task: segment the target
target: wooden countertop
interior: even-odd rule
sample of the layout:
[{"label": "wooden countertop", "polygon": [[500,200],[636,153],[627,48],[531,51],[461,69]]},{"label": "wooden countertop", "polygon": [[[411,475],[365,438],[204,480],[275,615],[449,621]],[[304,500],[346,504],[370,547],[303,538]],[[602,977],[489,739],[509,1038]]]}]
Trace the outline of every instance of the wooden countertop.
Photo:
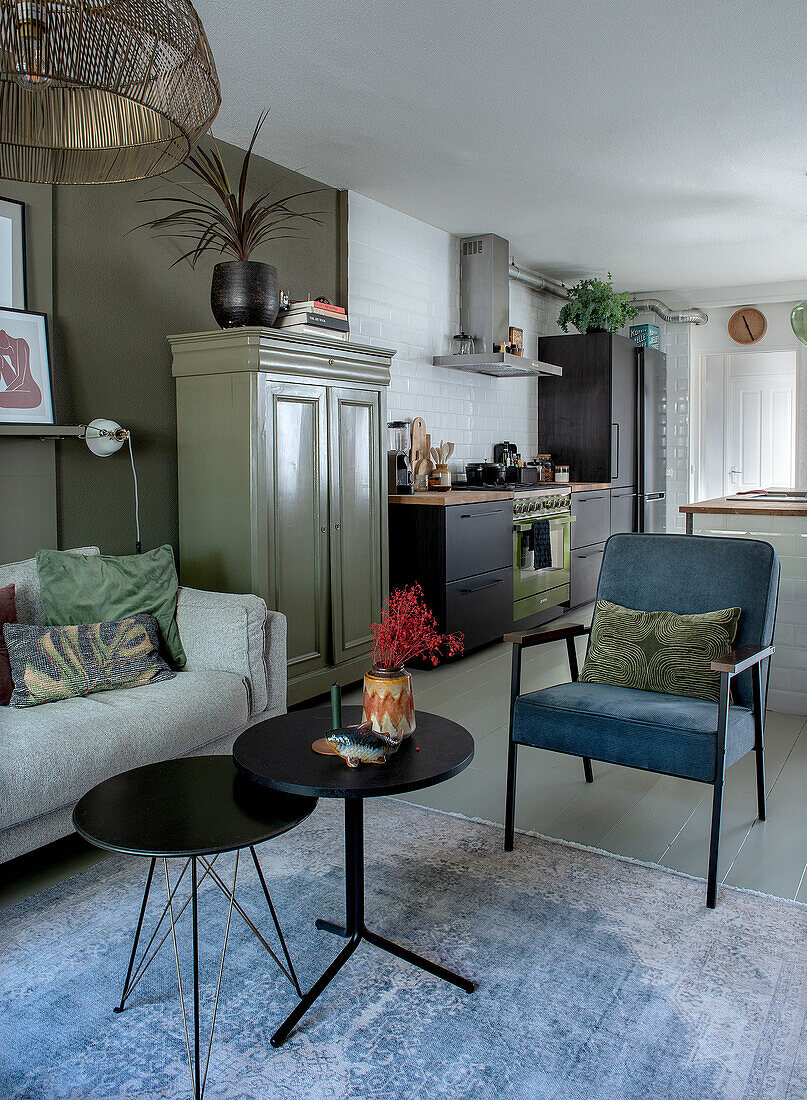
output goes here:
[{"label": "wooden countertop", "polygon": [[564,483],[557,482],[556,484],[561,485],[567,484],[572,492],[608,490],[612,488],[611,483],[576,482]]},{"label": "wooden countertop", "polygon": [[445,492],[432,491],[415,493],[407,495],[399,494],[390,494],[387,501],[391,504],[399,504],[441,506],[466,505],[488,501],[513,499],[514,495],[513,490],[498,490],[493,489],[472,491],[452,490]]},{"label": "wooden countertop", "polygon": [[696,515],[703,514],[776,516],[793,517],[807,517],[807,500],[803,502],[787,501],[767,501],[759,498],[742,501],[731,500],[725,497],[720,497],[679,506],[679,513]]}]

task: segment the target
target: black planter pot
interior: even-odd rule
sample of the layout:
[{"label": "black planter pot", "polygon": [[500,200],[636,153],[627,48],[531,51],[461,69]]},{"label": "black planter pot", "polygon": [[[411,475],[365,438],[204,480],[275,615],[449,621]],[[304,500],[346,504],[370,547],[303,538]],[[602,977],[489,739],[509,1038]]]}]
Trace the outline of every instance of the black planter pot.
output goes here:
[{"label": "black planter pot", "polygon": [[279,286],[277,269],[273,266],[262,262],[237,260],[216,264],[213,271],[211,291],[211,306],[214,317],[221,328],[248,326],[268,327],[274,325],[279,309]]}]

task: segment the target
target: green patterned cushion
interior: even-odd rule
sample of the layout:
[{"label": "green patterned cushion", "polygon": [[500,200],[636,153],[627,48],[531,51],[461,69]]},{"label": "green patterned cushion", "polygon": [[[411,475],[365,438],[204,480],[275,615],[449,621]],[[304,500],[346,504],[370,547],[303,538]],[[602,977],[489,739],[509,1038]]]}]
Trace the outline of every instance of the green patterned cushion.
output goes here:
[{"label": "green patterned cushion", "polygon": [[3,629],[8,649],[14,686],[10,706],[26,707],[118,688],[133,687],[171,678],[176,675],[158,653],[158,626],[154,616],[142,614],[115,622],[51,627],[5,624]]},{"label": "green patterned cushion", "polygon": [[712,701],[719,700],[720,674],[710,669],[710,662],[730,652],[737,633],[741,608],[735,607],[701,614],[681,615],[666,611],[648,612],[630,609],[599,599],[596,604],[589,647],[580,677],[581,681],[628,687],[648,691],[694,697]]}]

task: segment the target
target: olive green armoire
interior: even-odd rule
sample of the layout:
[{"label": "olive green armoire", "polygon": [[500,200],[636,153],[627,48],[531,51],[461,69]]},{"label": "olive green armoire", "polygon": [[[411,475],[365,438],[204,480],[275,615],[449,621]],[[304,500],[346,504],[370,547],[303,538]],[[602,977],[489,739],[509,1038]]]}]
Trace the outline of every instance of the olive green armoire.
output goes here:
[{"label": "olive green armoire", "polygon": [[170,337],[177,392],[180,558],[181,583],[221,591],[256,593],[288,619],[288,696],[290,704],[313,697],[337,681],[344,684],[360,679],[368,667],[371,623],[376,620],[387,589],[386,397],[394,351],[323,338],[294,336],[275,329],[243,328]]}]

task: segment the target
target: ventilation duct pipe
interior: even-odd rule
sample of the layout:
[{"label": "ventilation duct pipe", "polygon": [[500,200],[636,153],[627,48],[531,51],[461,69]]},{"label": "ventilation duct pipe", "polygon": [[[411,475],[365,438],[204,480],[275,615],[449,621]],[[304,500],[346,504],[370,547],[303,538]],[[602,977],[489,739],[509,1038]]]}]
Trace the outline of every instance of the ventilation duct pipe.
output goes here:
[{"label": "ventilation duct pipe", "polygon": [[519,266],[515,261],[511,261],[509,271],[509,278],[514,281],[520,282],[537,291],[543,292],[564,300],[568,300],[568,290],[562,283],[548,277]]},{"label": "ventilation duct pipe", "polygon": [[656,314],[667,323],[679,323],[701,325],[707,323],[709,317],[703,310],[696,308],[675,311],[666,306],[659,299],[631,297],[631,303],[641,312],[649,311]]},{"label": "ventilation duct pipe", "polygon": [[[667,323],[679,323],[701,325],[708,321],[708,316],[703,310],[696,308],[674,311],[657,299],[635,297],[631,297],[631,303],[641,312],[648,311],[654,313]],[[549,277],[523,267],[511,260],[509,271],[509,279],[521,283],[536,291],[554,296],[565,301],[568,297],[568,291],[564,284]]]}]

